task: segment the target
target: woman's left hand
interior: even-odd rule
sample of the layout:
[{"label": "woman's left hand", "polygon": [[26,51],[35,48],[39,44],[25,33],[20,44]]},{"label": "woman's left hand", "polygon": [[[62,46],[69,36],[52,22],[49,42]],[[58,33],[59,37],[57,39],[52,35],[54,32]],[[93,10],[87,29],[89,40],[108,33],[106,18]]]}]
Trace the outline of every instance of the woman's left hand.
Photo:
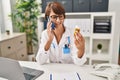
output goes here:
[{"label": "woman's left hand", "polygon": [[85,47],[85,41],[82,35],[78,32],[74,35],[74,40],[75,38],[74,42],[76,46],[76,47],[78,50],[78,57],[81,58],[83,56]]}]

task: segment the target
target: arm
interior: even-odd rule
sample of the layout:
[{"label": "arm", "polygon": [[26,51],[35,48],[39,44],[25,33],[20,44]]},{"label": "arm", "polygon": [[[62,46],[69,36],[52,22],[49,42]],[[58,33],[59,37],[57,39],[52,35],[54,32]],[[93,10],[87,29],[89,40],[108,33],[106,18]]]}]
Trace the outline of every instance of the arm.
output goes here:
[{"label": "arm", "polygon": [[85,47],[85,41],[81,34],[80,33],[76,33],[76,35],[74,35],[74,39],[72,43],[73,44],[72,51],[72,55],[73,53],[72,57],[75,64],[79,65],[83,65],[86,61],[86,57],[84,53]]},{"label": "arm", "polygon": [[81,55],[83,56],[79,58],[78,55],[78,51],[76,47],[74,46],[76,45],[72,46],[75,47],[73,48],[71,54],[72,52],[72,57],[74,64],[78,65],[82,65],[86,62],[87,58],[86,60],[86,55],[85,54]]},{"label": "arm", "polygon": [[46,41],[48,37],[47,34],[47,30],[46,30],[42,32],[41,39],[41,43],[40,43],[38,51],[36,56],[36,60],[39,64],[43,64],[46,63],[49,57],[49,50],[45,50],[44,47],[46,42],[47,44],[47,41]]},{"label": "arm", "polygon": [[42,33],[40,46],[37,54],[36,59],[39,64],[43,64],[46,63],[49,57],[49,49],[53,39],[54,35],[53,29],[52,31],[51,28],[51,22],[48,22],[47,25],[47,29],[44,31]]},{"label": "arm", "polygon": [[77,49],[78,58],[80,58],[84,55],[85,45],[85,41],[83,37],[80,33],[76,33],[76,35],[74,35],[74,42]]}]

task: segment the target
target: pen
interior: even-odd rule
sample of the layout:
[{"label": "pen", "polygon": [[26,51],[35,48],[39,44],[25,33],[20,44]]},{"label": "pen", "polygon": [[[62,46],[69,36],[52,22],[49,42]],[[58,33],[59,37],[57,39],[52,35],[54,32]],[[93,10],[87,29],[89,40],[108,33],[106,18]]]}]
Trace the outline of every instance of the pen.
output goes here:
[{"label": "pen", "polygon": [[50,80],[52,80],[52,74],[50,74]]},{"label": "pen", "polygon": [[78,73],[76,72],[79,80],[81,80],[81,79]]}]

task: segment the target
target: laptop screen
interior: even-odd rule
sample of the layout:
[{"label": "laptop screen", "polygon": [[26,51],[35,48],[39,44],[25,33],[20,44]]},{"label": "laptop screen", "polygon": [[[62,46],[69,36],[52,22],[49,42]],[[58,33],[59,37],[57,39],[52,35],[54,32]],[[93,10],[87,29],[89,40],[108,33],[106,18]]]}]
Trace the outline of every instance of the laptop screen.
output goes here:
[{"label": "laptop screen", "polygon": [[33,69],[26,67],[21,67],[19,63],[18,62],[18,61],[11,59],[0,57],[0,77],[7,78],[5,79],[12,80],[34,80],[38,77],[44,73],[44,71]]},{"label": "laptop screen", "polygon": [[25,78],[23,74],[24,74],[22,70],[22,69],[17,61],[11,59],[0,57],[0,76],[9,80],[25,80]]}]

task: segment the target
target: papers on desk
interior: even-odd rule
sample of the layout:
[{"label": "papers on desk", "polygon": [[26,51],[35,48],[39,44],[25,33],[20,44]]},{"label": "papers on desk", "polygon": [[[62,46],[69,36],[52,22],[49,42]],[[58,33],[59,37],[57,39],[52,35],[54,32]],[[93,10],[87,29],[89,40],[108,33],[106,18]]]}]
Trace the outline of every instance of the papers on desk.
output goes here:
[{"label": "papers on desk", "polygon": [[50,80],[81,80],[80,77],[79,73],[75,72],[71,73],[56,73],[50,74]]}]

